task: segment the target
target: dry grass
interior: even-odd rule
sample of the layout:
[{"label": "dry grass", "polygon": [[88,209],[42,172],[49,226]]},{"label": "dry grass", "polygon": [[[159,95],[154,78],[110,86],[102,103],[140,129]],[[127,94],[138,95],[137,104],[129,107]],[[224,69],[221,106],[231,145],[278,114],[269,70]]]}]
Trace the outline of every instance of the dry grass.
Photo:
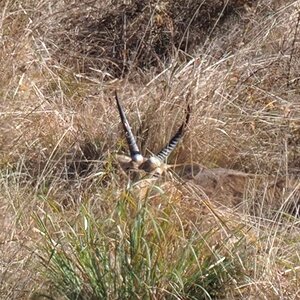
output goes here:
[{"label": "dry grass", "polygon": [[[295,299],[299,298],[299,217],[286,213],[285,204],[299,188],[300,140],[300,88],[299,1],[262,0],[252,1],[228,1],[225,8],[222,1],[190,1],[183,7],[184,1],[124,1],[76,1],[66,5],[62,1],[6,0],[0,2],[0,167],[0,225],[2,229],[0,236],[0,299],[43,299],[42,293],[57,300],[60,289],[53,291],[55,266],[51,264],[52,242],[58,243],[72,262],[81,260],[78,249],[89,225],[96,239],[102,237],[112,246],[106,254],[109,259],[118,239],[124,237],[123,251],[127,254],[130,234],[135,233],[143,242],[139,254],[143,258],[148,246],[162,244],[160,253],[151,257],[150,262],[158,262],[160,278],[149,288],[146,276],[144,287],[133,281],[136,288],[133,298],[141,295],[158,299],[181,297],[224,298]],[[144,153],[158,151],[168,140],[182,120],[187,100],[193,106],[192,118],[184,140],[170,159],[171,163],[197,162],[209,167],[225,167],[259,175],[260,181],[285,177],[279,203],[267,203],[264,186],[253,184],[245,194],[243,212],[230,207],[219,207],[202,197],[198,187],[179,186],[180,194],[167,193],[139,202],[116,170],[112,153],[126,151],[113,96],[113,90],[118,90]],[[90,278],[84,271],[76,280],[83,280],[82,299],[94,296]],[[178,259],[187,243],[195,252],[183,262]],[[145,216],[145,235],[138,235],[140,212]],[[136,262],[129,271],[144,276],[146,271]],[[107,290],[106,298],[129,297],[127,289],[121,296]],[[116,268],[111,271],[115,276],[114,280],[123,288]],[[204,296],[194,287],[200,285],[209,293]],[[286,189],[289,180],[294,180],[293,191]],[[75,297],[59,294],[63,299]],[[182,271],[191,266],[190,272]]]}]

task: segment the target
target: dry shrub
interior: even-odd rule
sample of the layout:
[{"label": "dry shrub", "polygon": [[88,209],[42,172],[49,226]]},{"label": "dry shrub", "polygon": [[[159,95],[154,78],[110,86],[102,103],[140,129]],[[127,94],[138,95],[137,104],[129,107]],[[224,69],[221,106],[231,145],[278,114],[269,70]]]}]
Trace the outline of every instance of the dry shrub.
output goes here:
[{"label": "dry shrub", "polygon": [[71,4],[57,5],[55,12],[44,24],[39,27],[56,60],[61,64],[69,66],[76,72],[101,75],[106,78],[119,77],[137,69],[148,70],[152,67],[156,67],[156,72],[163,70],[166,64],[172,61],[179,49],[183,60],[189,60],[189,55],[193,54],[194,50],[207,42],[212,31],[216,26],[220,27],[229,16],[238,14],[246,3],[252,5],[254,1],[204,1],[200,0],[184,2],[179,0],[167,1],[147,1],[134,0],[130,1],[117,1],[111,2],[95,1],[93,5],[80,1],[76,1]]},{"label": "dry shrub", "polygon": [[[219,1],[183,3],[179,1],[160,2],[156,6],[151,2],[147,4],[137,1],[126,4],[103,2],[95,2],[93,6],[84,2],[69,4],[53,1],[50,6],[43,5],[26,17],[21,10],[18,15],[24,27],[18,34],[16,40],[8,37],[2,61],[7,61],[12,49],[16,49],[16,58],[6,72],[7,79],[2,81],[4,95],[1,139],[3,146],[3,161],[11,162],[24,154],[39,158],[41,152],[45,162],[56,146],[60,156],[75,145],[87,150],[85,144],[92,145],[93,156],[86,155],[93,159],[99,158],[109,149],[116,149],[117,138],[121,135],[119,122],[111,95],[117,87],[144,154],[149,150],[155,153],[165,144],[181,122],[187,101],[193,104],[193,113],[189,131],[184,143],[170,160],[180,162],[193,160],[212,166],[230,167],[253,172],[271,173],[278,170],[282,173],[286,172],[286,166],[295,173],[299,164],[299,123],[297,97],[298,46],[294,39],[297,26],[297,16],[292,5],[287,5],[277,14],[276,10],[281,5],[278,1],[259,2],[250,6],[250,2],[228,2],[227,6]],[[171,19],[174,30],[171,43],[191,56],[188,64],[179,64],[179,57],[168,70],[163,58],[159,58],[160,66],[154,70],[131,73],[131,82],[123,81],[106,84],[99,81],[99,71],[111,68],[109,55],[116,55],[120,61],[120,49],[126,48],[128,53],[116,68],[120,75],[132,62],[132,57],[136,56],[138,68],[149,67],[154,56],[159,57],[159,53],[155,53],[156,42],[163,41],[159,33],[171,34],[162,24],[158,35],[154,35],[155,22],[146,22],[160,12],[163,17],[160,22]],[[72,70],[63,67],[69,59],[68,65],[76,66],[78,72],[88,72],[87,66],[94,60],[97,73],[90,74],[90,78],[76,76]],[[175,57],[168,44],[162,55],[172,61]],[[145,35],[145,44],[137,55],[136,42],[142,40],[141,34]],[[124,17],[128,13],[126,34],[132,36],[129,40],[124,37]],[[5,30],[14,33],[15,27],[10,27],[8,17]],[[27,68],[15,71],[22,62]],[[158,78],[154,79],[161,67],[164,71]],[[33,30],[29,30],[31,19],[35,21]],[[95,50],[88,51],[88,49],[103,49],[103,55]],[[271,10],[276,17],[276,24],[273,15],[266,16]],[[113,30],[117,38],[109,39]],[[97,81],[98,85],[84,79]],[[78,57],[76,53],[85,53]],[[77,36],[80,41],[77,46]]]},{"label": "dry shrub", "polygon": [[[131,124],[144,154],[160,151],[181,124],[187,102],[192,104],[192,118],[183,141],[170,158],[169,163],[199,162],[208,167],[220,166],[261,174],[263,179],[271,177],[279,178],[281,205],[287,200],[298,200],[300,152],[299,77],[299,14],[296,1],[261,0],[255,1],[161,1],[156,3],[141,1],[114,2],[110,1],[76,1],[71,4],[63,1],[7,1],[0,1],[1,14],[0,63],[0,116],[1,212],[1,262],[4,266],[1,287],[6,298],[22,298],[36,286],[35,273],[28,265],[32,263],[31,252],[23,247],[29,239],[32,250],[37,239],[32,230],[33,219],[28,217],[37,211],[57,221],[56,217],[72,222],[79,214],[79,203],[87,204],[100,217],[114,205],[122,186],[113,167],[104,164],[112,151],[127,152],[123,134],[112,93],[117,89]],[[257,230],[256,254],[245,260],[245,270],[253,272],[249,277],[249,294],[270,298],[299,291],[299,237],[295,222],[283,216],[282,223],[267,226],[262,207],[272,210],[277,209],[264,195],[268,183],[259,188],[254,184],[247,192],[246,198],[259,221],[252,217],[248,225]],[[203,200],[196,189],[194,196],[184,192],[178,209],[187,222],[191,216],[194,222],[203,212],[193,208]],[[221,208],[228,219],[236,220],[230,209]],[[287,187],[290,175],[296,175],[291,191]],[[213,227],[215,219],[209,212],[208,225]],[[101,172],[108,173],[107,182],[102,182]],[[52,210],[44,210],[45,203],[49,203]],[[123,80],[115,80],[116,76],[124,76]],[[280,206],[278,214],[285,215]],[[159,204],[152,209],[159,211]]]},{"label": "dry shrub", "polygon": [[[250,10],[243,18],[248,18],[248,22],[240,25],[232,20],[228,22],[227,27],[231,24],[231,30],[226,33],[226,41],[216,34],[205,54],[200,51],[200,57],[195,59],[194,64],[175,75],[178,80],[178,91],[192,89],[191,97],[195,107],[191,128],[192,134],[191,143],[193,159],[202,162],[206,165],[215,165],[246,170],[253,173],[258,172],[272,174],[279,173],[283,174],[299,172],[299,150],[297,146],[299,139],[299,85],[297,73],[299,69],[299,46],[295,37],[299,22],[298,14],[293,5],[288,5],[275,17],[278,22],[274,23],[273,15],[265,18],[265,10],[258,5],[254,11]],[[188,77],[189,83],[182,83]],[[266,35],[258,34],[266,31]],[[218,53],[217,58],[213,55]]]}]

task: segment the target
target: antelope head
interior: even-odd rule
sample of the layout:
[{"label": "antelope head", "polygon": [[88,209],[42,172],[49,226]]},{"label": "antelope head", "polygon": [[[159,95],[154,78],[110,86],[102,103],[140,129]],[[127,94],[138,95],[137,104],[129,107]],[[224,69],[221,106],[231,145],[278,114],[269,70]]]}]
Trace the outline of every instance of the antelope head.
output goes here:
[{"label": "antelope head", "polygon": [[186,112],[186,116],[184,121],[169,142],[159,153],[148,158],[144,157],[141,153],[139,149],[126,116],[116,92],[115,94],[116,102],[120,117],[122,123],[130,153],[130,157],[123,155],[117,155],[117,159],[120,165],[125,172],[130,170],[135,171],[143,171],[148,174],[151,174],[156,177],[160,176],[168,167],[165,163],[165,161],[167,158],[176,147],[182,138],[186,127],[189,121],[191,110],[190,105],[187,106]]}]

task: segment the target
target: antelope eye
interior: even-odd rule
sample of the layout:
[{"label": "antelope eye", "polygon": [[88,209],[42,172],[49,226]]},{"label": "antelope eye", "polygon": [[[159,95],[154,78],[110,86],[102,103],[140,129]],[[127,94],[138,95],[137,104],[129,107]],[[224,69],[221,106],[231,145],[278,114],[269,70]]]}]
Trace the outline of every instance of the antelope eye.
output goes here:
[{"label": "antelope eye", "polygon": [[161,173],[158,171],[154,171],[152,175],[154,175],[152,176],[157,178],[161,176]]}]

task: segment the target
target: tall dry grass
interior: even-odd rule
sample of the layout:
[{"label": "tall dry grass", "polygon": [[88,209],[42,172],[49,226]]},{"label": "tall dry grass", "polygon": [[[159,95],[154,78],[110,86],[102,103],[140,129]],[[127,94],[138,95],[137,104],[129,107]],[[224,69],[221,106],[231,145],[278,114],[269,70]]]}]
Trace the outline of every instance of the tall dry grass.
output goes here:
[{"label": "tall dry grass", "polygon": [[[226,298],[297,299],[299,295],[299,218],[282,209],[284,202],[293,196],[288,190],[278,203],[267,204],[264,187],[254,186],[245,195],[244,202],[250,206],[241,213],[230,207],[221,209],[205,202],[197,189],[182,188],[180,195],[163,194],[154,200],[164,207],[163,213],[146,199],[141,203],[121,179],[114,162],[113,152],[127,152],[113,97],[114,89],[119,92],[143,153],[158,152],[181,123],[187,101],[192,105],[192,118],[183,141],[170,159],[170,163],[197,162],[209,167],[227,167],[255,174],[263,178],[291,178],[298,182],[300,157],[299,46],[299,1],[227,1],[225,6],[218,1],[191,1],[183,6],[182,1],[118,1],[72,2],[27,0],[20,2],[6,0],[1,2],[0,43],[0,111],[1,219],[0,250],[1,254],[0,299],[42,299],[43,295],[54,298],[87,299],[94,297],[125,298],[144,296],[160,299],[171,297]],[[103,286],[116,282],[115,289],[98,294],[97,276],[90,276],[102,264],[88,265],[99,256],[92,255],[100,252],[110,263],[110,276]],[[182,261],[182,249],[189,244],[191,253]],[[132,260],[131,245],[142,260]],[[67,290],[78,291],[74,294],[66,293],[57,287],[60,283]],[[112,248],[103,247],[97,242],[100,238]],[[138,275],[145,279],[140,286],[135,280]],[[112,251],[119,246],[121,250],[112,259]],[[145,227],[139,223],[142,216],[146,218]],[[123,285],[121,278],[127,278],[130,285]],[[119,260],[120,268],[114,267],[115,260]],[[253,215],[252,204],[259,207]],[[73,266],[64,270],[66,261]],[[134,248],[137,242],[142,244],[140,249]],[[147,273],[154,265],[152,277]]]}]

